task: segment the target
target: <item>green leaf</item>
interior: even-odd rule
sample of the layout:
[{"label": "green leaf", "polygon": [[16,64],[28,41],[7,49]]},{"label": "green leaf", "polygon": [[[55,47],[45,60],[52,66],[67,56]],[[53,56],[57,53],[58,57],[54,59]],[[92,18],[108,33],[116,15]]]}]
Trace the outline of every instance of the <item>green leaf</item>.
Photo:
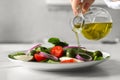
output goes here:
[{"label": "green leaf", "polygon": [[101,51],[95,51],[93,54],[93,56],[102,57],[103,55]]},{"label": "green leaf", "polygon": [[78,47],[74,47],[76,48],[66,48],[66,56],[69,57],[73,57],[74,58],[77,54],[86,53],[86,51]]},{"label": "green leaf", "polygon": [[60,42],[55,44],[57,47],[58,45],[63,47],[68,46],[68,43],[64,42]]},{"label": "green leaf", "polygon": [[50,51],[50,49],[45,47],[40,47],[40,51],[42,52],[49,53]]},{"label": "green leaf", "polygon": [[77,53],[86,53],[86,50],[84,50],[81,48],[75,48],[77,49]]},{"label": "green leaf", "polygon": [[96,61],[97,60],[101,60],[105,58],[101,57],[95,56],[93,60]]},{"label": "green leaf", "polygon": [[50,59],[46,62],[51,63],[58,63],[60,62],[56,61]]},{"label": "green leaf", "polygon": [[105,58],[102,57],[97,57],[97,60],[101,60]]},{"label": "green leaf", "polygon": [[49,43],[55,44],[60,42],[59,38],[51,37],[53,38],[49,38],[48,42],[51,42]]},{"label": "green leaf", "polygon": [[90,57],[89,55],[85,53],[82,53],[78,55],[82,56],[81,57],[87,60],[91,59],[91,55]]},{"label": "green leaf", "polygon": [[60,39],[58,38],[53,37],[49,39],[48,42],[54,44],[56,46],[60,46],[65,47],[63,46],[68,46],[68,43],[60,41]]},{"label": "green leaf", "polygon": [[94,56],[93,60],[95,61],[97,58],[97,56]]},{"label": "green leaf", "polygon": [[32,50],[31,52],[30,50],[30,55],[33,56],[34,56],[34,55],[37,51],[36,50]]}]

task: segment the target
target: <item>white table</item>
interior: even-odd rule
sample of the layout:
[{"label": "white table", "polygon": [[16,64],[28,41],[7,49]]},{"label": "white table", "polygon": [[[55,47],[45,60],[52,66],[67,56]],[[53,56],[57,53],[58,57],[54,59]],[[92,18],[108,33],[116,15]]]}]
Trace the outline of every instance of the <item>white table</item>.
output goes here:
[{"label": "white table", "polygon": [[89,49],[98,49],[107,52],[111,54],[111,58],[107,61],[100,64],[92,68],[84,68],[75,70],[63,71],[40,71],[35,70],[27,69],[23,67],[20,67],[10,62],[7,58],[7,56],[10,52],[24,50],[28,49],[33,45],[29,44],[0,44],[0,80],[97,80],[110,80],[119,79],[120,77],[120,43],[116,44],[111,44],[113,45],[104,44],[86,44],[82,45],[85,46]]}]

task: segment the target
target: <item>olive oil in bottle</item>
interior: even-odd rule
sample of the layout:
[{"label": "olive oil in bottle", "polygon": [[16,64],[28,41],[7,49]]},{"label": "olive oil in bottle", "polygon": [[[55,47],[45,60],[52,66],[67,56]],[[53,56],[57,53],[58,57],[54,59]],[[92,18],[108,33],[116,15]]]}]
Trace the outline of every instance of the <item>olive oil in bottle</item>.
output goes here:
[{"label": "olive oil in bottle", "polygon": [[78,46],[80,46],[79,35],[79,33],[83,33],[82,34],[86,39],[91,40],[99,40],[105,37],[106,35],[107,37],[107,34],[111,31],[112,27],[112,22],[105,22],[107,23],[103,22],[104,23],[87,23],[83,25],[85,26],[81,27],[81,24],[75,24],[72,30],[74,31],[72,32],[75,32],[77,42]]},{"label": "olive oil in bottle", "polygon": [[107,34],[111,31],[112,27],[112,23],[110,22],[106,23],[108,22],[104,23],[91,23],[85,24],[85,25],[82,29],[81,31],[84,37],[90,40],[98,40],[104,38],[106,35],[107,37]]},{"label": "olive oil in bottle", "polygon": [[112,26],[112,22],[106,22],[102,23],[86,23],[81,29],[80,24],[78,24],[74,25],[73,31],[79,33],[81,32],[84,37],[90,40],[98,40],[104,38],[111,30]]}]

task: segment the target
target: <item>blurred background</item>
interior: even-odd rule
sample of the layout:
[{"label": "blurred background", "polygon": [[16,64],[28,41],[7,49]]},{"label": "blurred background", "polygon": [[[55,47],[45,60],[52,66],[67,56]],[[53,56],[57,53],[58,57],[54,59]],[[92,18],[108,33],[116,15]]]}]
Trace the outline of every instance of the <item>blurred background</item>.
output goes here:
[{"label": "blurred background", "polygon": [[[71,27],[71,25],[70,21],[73,17],[74,16],[72,12],[71,6],[69,2],[69,0],[0,0],[0,43],[29,43],[41,41],[44,39],[51,37],[57,37],[62,39],[71,43],[76,43],[75,35],[72,31],[70,27]],[[120,10],[115,10],[107,7],[103,0],[96,0],[93,6],[98,6],[107,9],[110,13],[112,17],[113,21],[113,27],[111,33],[105,38],[99,41],[95,41],[97,42],[100,42],[106,40],[115,41],[117,38],[117,41],[120,37]],[[80,35],[81,39],[80,37],[81,42],[90,43],[94,42],[93,41],[89,41],[84,38]]]}]

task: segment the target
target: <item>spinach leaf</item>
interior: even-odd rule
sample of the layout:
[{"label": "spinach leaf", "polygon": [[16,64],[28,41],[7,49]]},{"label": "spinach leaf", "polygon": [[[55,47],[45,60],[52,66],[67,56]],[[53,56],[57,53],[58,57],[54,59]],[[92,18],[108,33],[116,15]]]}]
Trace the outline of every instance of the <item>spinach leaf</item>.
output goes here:
[{"label": "spinach leaf", "polygon": [[55,46],[62,46],[63,47],[68,46],[68,43],[64,42],[58,42],[60,43],[56,43]]},{"label": "spinach leaf", "polygon": [[50,51],[50,49],[45,47],[40,47],[40,51],[42,52],[49,53]]},{"label": "spinach leaf", "polygon": [[57,45],[64,47],[64,46],[68,46],[68,43],[62,41],[61,42],[59,38],[51,37],[53,38],[49,38],[48,42],[54,44],[55,46],[59,46]]},{"label": "spinach leaf", "polygon": [[56,44],[60,42],[59,38],[51,37],[53,38],[49,38],[48,42],[53,43],[51,44]]}]

